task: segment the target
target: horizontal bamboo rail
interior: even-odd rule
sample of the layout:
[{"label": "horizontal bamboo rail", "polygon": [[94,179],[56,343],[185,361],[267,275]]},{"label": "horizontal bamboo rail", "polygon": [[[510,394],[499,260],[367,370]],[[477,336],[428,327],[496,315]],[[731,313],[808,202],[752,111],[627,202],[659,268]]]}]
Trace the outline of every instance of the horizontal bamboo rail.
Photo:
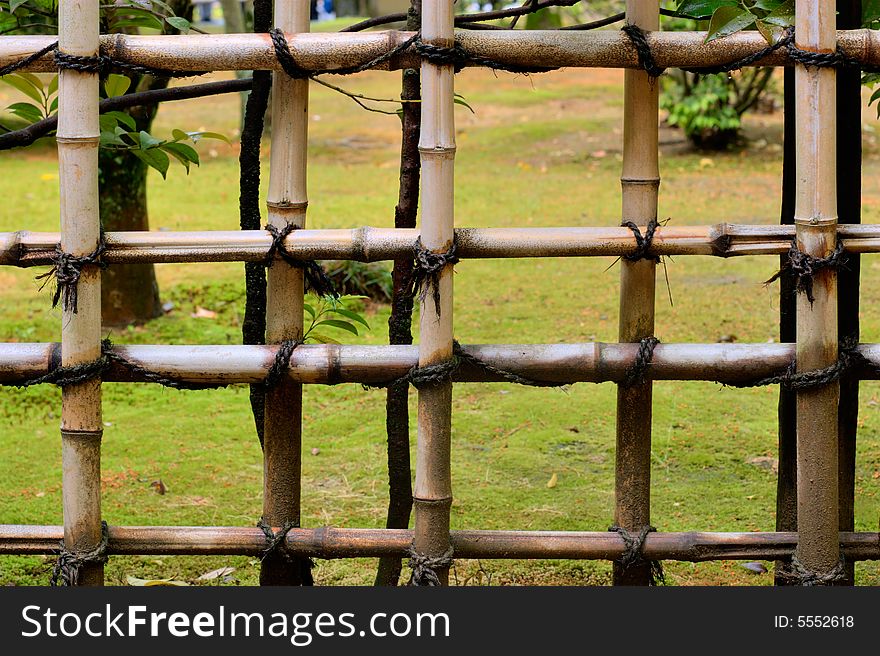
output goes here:
[{"label": "horizontal bamboo rail", "polygon": [[[570,31],[477,31],[455,30],[456,41],[474,55],[513,66],[636,68],[639,64],[636,52],[626,36],[619,30],[586,32]],[[104,55],[142,65],[187,71],[226,70],[280,70],[269,35],[260,34],[114,35],[104,35],[101,40]],[[308,70],[341,68],[366,62],[387,52],[413,36],[411,32],[381,31],[358,33],[287,34],[287,38],[292,54],[299,65]],[[706,32],[654,32],[647,37],[660,67],[694,67],[719,65],[755,53],[768,44],[758,32],[741,32],[705,44]],[[849,55],[869,64],[880,65],[880,33],[862,29],[838,32],[838,44]],[[53,36],[2,36],[0,40],[0,66],[8,65],[49,46],[57,39]],[[419,66],[419,56],[410,51],[387,61],[381,67],[384,71]],[[784,51],[780,50],[755,63],[763,66],[791,64]],[[50,53],[23,70],[47,72],[56,70]]]},{"label": "horizontal bamboo rail", "polygon": [[[590,342],[577,344],[494,345],[464,345],[464,350],[490,365],[524,377],[551,382],[620,382],[636,357],[639,344]],[[708,381],[735,384],[782,373],[794,357],[794,344],[754,343],[719,343],[715,344],[661,344],[657,346],[647,375],[653,380]],[[134,345],[114,347],[115,353],[159,375],[197,384],[241,384],[261,382],[272,363],[278,347],[273,345]],[[418,346],[309,344],[297,347],[291,358],[289,375],[293,381],[308,384],[362,383],[375,384],[406,375],[418,362]],[[0,343],[0,384],[47,374],[51,363],[58,363],[58,345],[50,343]],[[464,363],[452,378],[460,382],[502,382],[503,378]],[[865,379],[880,379],[880,344],[862,344],[858,350],[874,366],[872,370],[857,372]],[[106,382],[140,382],[142,377],[114,364],[101,378]]]},{"label": "horizontal bamboo rail", "polygon": [[[512,531],[460,530],[450,532],[456,559],[559,559],[614,560],[624,553],[624,544],[619,534],[608,532]],[[267,545],[261,529],[233,527],[131,527],[109,526],[108,554],[116,555],[259,555]],[[643,553],[647,559],[699,562],[718,560],[773,560],[790,556],[799,542],[795,532],[758,532],[736,533],[703,532],[649,533],[645,541]],[[293,555],[330,559],[361,557],[404,556],[411,544],[413,531],[401,529],[368,529],[323,527],[314,529],[294,528],[287,534],[286,549]],[[54,526],[0,525],[0,555],[35,555],[56,553],[63,528]],[[848,561],[880,560],[880,534],[869,532],[840,532],[841,549]]]},{"label": "horizontal bamboo rail", "polygon": [[[474,259],[556,257],[619,256],[633,252],[635,245],[633,234],[628,228],[616,227],[554,228],[460,228],[455,231],[459,257]],[[152,262],[157,263],[257,261],[264,259],[272,240],[266,231],[205,231],[201,232],[109,232],[105,234],[107,250],[102,259],[108,263]],[[661,227],[657,229],[650,254],[659,255],[700,255],[726,257],[753,255],[780,255],[788,252],[796,231],[793,225],[747,225],[722,223],[708,226]],[[351,260],[366,262],[389,260],[410,254],[419,234],[418,229],[403,229],[362,227],[354,229],[297,230],[285,239],[286,250],[294,257],[309,260]],[[48,265],[59,239],[59,233],[20,231],[0,233],[0,265],[25,267]],[[840,224],[838,234],[845,249],[853,253],[880,253],[880,224]]]}]

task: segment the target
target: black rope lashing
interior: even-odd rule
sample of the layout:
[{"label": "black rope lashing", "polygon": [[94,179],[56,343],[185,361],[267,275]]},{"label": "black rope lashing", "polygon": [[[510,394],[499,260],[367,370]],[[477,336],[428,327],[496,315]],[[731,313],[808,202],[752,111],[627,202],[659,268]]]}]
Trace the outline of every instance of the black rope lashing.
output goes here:
[{"label": "black rope lashing", "polygon": [[660,561],[645,559],[643,552],[646,539],[648,534],[657,530],[652,526],[644,526],[636,535],[619,526],[613,525],[607,530],[617,533],[621,538],[625,545],[624,553],[614,562],[624,570],[640,565],[649,564],[650,585],[655,586],[665,583],[665,575]]},{"label": "black rope lashing", "polygon": [[490,364],[465,351],[457,340],[453,340],[453,350],[452,357],[439,363],[412,367],[407,374],[387,382],[375,383],[363,385],[367,388],[387,388],[406,383],[411,384],[418,389],[424,388],[449,382],[462,364],[466,363],[479,369],[497,376],[508,382],[521,385],[535,387],[563,387],[573,384],[573,381],[564,382],[546,381],[529,378],[500,368]]},{"label": "black rope lashing", "polygon": [[287,373],[292,355],[295,349],[304,342],[301,340],[284,340],[279,345],[274,360],[265,377],[263,383],[266,390],[271,389],[279,383]]},{"label": "black rope lashing", "polygon": [[100,377],[110,364],[109,358],[103,353],[99,358],[92,361],[75,365],[53,368],[47,373],[38,377],[21,381],[5,382],[1,385],[19,388],[25,388],[42,384],[54,384],[60,387],[77,384]]},{"label": "black rope lashing", "polygon": [[92,253],[82,256],[76,256],[63,251],[60,244],[56,245],[54,252],[50,257],[52,268],[45,273],[36,276],[36,280],[45,280],[40,287],[40,291],[54,278],[56,284],[52,301],[53,309],[61,301],[63,310],[77,314],[78,284],[83,268],[89,265],[95,265],[102,269],[107,267],[101,258],[107,248],[102,234],[96,247]]},{"label": "black rope lashing", "polygon": [[824,257],[815,257],[801,251],[798,246],[796,240],[793,240],[784,264],[780,269],[763,284],[768,285],[780,278],[784,273],[789,272],[796,278],[795,293],[805,293],[810,304],[814,304],[813,285],[814,276],[823,269],[839,269],[845,266],[847,258],[842,242],[838,241],[834,250],[828,255]]},{"label": "black rope lashing", "polygon": [[656,78],[660,76],[665,72],[665,68],[658,66],[654,58],[653,53],[647,39],[647,33],[638,26],[634,24],[628,24],[622,27],[622,30],[629,39],[636,50],[640,67],[651,76]]},{"label": "black rope lashing", "polygon": [[112,72],[117,71],[151,76],[163,79],[193,77],[205,75],[207,71],[185,71],[160,68],[137,64],[105,55],[100,53],[95,56],[83,56],[73,55],[60,51],[55,43],[54,52],[54,60],[58,69],[65,70],[72,70],[89,73],[98,73],[101,77],[105,77]]},{"label": "black rope lashing", "polygon": [[880,374],[880,369],[867,359],[858,349],[857,339],[845,339],[838,345],[838,360],[827,367],[816,370],[801,372],[797,372],[796,365],[796,359],[792,361],[783,373],[753,381],[736,383],[723,383],[729,387],[746,388],[760,387],[779,384],[793,391],[813,389],[836,382],[855,369],[866,368]]},{"label": "black rope lashing", "polygon": [[261,529],[266,539],[266,546],[261,552],[260,558],[261,562],[271,557],[277,556],[290,565],[299,565],[302,585],[312,586],[314,582],[311,570],[315,566],[311,558],[294,556],[286,549],[286,541],[289,532],[298,526],[293,522],[286,522],[277,533],[272,528],[262,516],[255,526]]},{"label": "black rope lashing", "polygon": [[49,584],[54,587],[60,586],[76,586],[79,581],[79,577],[82,567],[88,564],[104,564],[108,561],[107,551],[109,540],[108,524],[102,520],[102,537],[100,542],[92,549],[80,551],[72,551],[67,549],[63,541],[59,544],[59,551]]},{"label": "black rope lashing", "polygon": [[433,557],[417,551],[414,545],[410,545],[408,552],[409,556],[409,566],[411,570],[411,576],[408,585],[413,586],[433,587],[440,586],[441,582],[436,570],[441,569],[447,569],[454,564],[454,553],[451,545],[446,552],[440,556]]},{"label": "black rope lashing", "polygon": [[645,227],[645,233],[642,234],[640,227],[632,221],[624,221],[620,226],[628,228],[632,231],[636,241],[636,248],[632,253],[621,256],[628,261],[634,262],[646,259],[659,263],[661,258],[656,255],[649,254],[656,231],[660,224],[656,219],[652,219]]},{"label": "black rope lashing", "polygon": [[835,566],[828,572],[820,573],[809,569],[794,555],[780,573],[780,577],[793,584],[807,587],[832,586],[842,581],[846,578],[845,560],[842,554]]},{"label": "black rope lashing", "polygon": [[424,302],[430,287],[437,317],[441,316],[439,282],[441,273],[447,265],[454,265],[459,262],[456,239],[454,239],[446,252],[438,253],[424,248],[419,237],[413,249],[413,268],[410,280],[409,296],[414,299],[417,295]]},{"label": "black rope lashing", "polygon": [[267,545],[261,552],[260,559],[261,561],[273,555],[279,555],[289,562],[292,562],[292,557],[285,547],[287,535],[293,528],[296,528],[296,524],[292,522],[288,522],[283,525],[277,533],[273,531],[272,527],[261,517],[255,526],[261,529],[265,536]]},{"label": "black rope lashing", "polygon": [[653,336],[649,336],[640,340],[637,354],[633,363],[626,371],[623,379],[620,383],[621,387],[628,388],[641,383],[645,382],[645,375],[652,362],[655,348],[660,343],[659,339]]},{"label": "black rope lashing", "polygon": [[290,265],[303,270],[307,282],[314,293],[320,296],[330,296],[338,299],[339,295],[332,280],[320,264],[313,260],[302,260],[292,255],[285,245],[285,239],[299,227],[294,224],[288,223],[280,229],[270,223],[263,227],[272,235],[272,242],[265,259],[265,265],[270,268],[277,255]]},{"label": "black rope lashing", "polygon": [[107,358],[109,362],[115,363],[132,373],[142,377],[148,382],[158,384],[164,387],[180,390],[189,390],[193,391],[228,387],[228,383],[193,383],[180,379],[159,374],[125,358],[113,350],[111,341],[107,339],[102,341],[102,349],[103,357]]},{"label": "black rope lashing", "polygon": [[500,368],[490,364],[465,351],[458,342],[453,340],[453,355],[458,358],[459,364],[466,363],[486,372],[493,374],[502,378],[508,382],[521,385],[535,387],[564,387],[572,384],[572,382],[559,382],[545,381],[529,378]]},{"label": "black rope lashing", "polygon": [[0,68],[0,76],[4,76],[27,66],[35,61],[52,52],[56,51],[58,45],[57,41],[22,59]]},{"label": "black rope lashing", "polygon": [[148,382],[159,384],[165,387],[181,390],[200,390],[227,387],[227,383],[193,383],[159,374],[125,358],[114,350],[111,340],[106,339],[101,341],[101,356],[92,361],[75,365],[50,368],[49,372],[35,378],[25,380],[0,383],[0,385],[21,388],[25,388],[41,384],[54,384],[61,387],[77,384],[101,377],[114,363],[119,365],[130,372],[143,378]]},{"label": "black rope lashing", "polygon": [[286,74],[293,79],[306,79],[325,74],[344,75],[349,75],[367,71],[382,65],[405,51],[418,41],[419,35],[414,35],[400,44],[377,56],[362,63],[350,66],[330,69],[319,69],[309,70],[301,67],[296,61],[290,49],[289,44],[283,31],[278,28],[272,28],[268,32],[272,41],[276,58]]},{"label": "black rope lashing", "polygon": [[559,69],[555,67],[522,66],[502,63],[487,57],[480,56],[470,52],[457,42],[451,47],[440,46],[426,43],[418,39],[414,45],[416,52],[425,60],[436,65],[452,65],[458,73],[464,66],[469,64],[517,74],[544,73]]}]

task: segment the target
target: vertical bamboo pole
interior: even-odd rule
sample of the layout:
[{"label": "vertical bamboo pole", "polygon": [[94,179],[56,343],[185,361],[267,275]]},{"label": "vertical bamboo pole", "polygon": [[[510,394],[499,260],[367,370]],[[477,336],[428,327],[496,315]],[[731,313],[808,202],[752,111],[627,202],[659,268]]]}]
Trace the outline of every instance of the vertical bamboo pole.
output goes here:
[{"label": "vertical bamboo pole", "polygon": [[[838,211],[844,224],[861,224],[861,204],[862,126],[861,71],[854,69],[842,69],[837,72],[837,109],[836,124],[838,144],[837,160],[838,174]],[[859,380],[855,377],[847,377],[841,380],[838,416],[839,502],[839,531],[854,531],[856,445],[859,404]],[[849,254],[847,260],[847,266],[838,272],[839,297],[838,304],[838,329],[841,339],[853,338],[858,341],[860,329],[859,310],[860,254]],[[837,29],[858,29],[862,24],[862,0],[837,0]],[[854,585],[854,563],[847,563],[843,584]]]},{"label": "vertical bamboo pole", "polygon": [[[61,246],[65,252],[78,256],[88,255],[96,249],[100,236],[98,199],[99,79],[97,74],[62,70],[59,79],[59,115],[57,137],[59,159]],[[94,379],[63,388],[61,425],[63,484],[64,543],[68,551],[92,550],[102,540],[100,478],[100,460],[102,429],[101,380]],[[78,282],[76,312],[65,308],[62,320],[62,365],[70,366],[95,360],[101,355],[100,270],[95,266],[85,266]],[[61,0],[59,7],[59,48],[64,53],[82,56],[96,56],[99,46],[99,0]],[[103,585],[103,565],[89,562],[79,572],[80,585]]]},{"label": "vertical bamboo pole", "polygon": [[[444,252],[452,245],[454,225],[453,211],[455,138],[454,129],[454,71],[452,66],[440,66],[423,61],[421,68],[422,88],[422,124],[419,144],[422,172],[422,213],[421,240],[424,247],[436,252]],[[452,497],[450,460],[452,384],[448,382],[421,388],[418,397],[418,444],[414,495],[415,517],[414,549],[432,558],[442,556],[450,547],[449,528]],[[439,277],[440,306],[436,308],[431,290],[420,303],[419,366],[442,362],[452,357],[453,319],[453,292],[452,267],[448,265]],[[422,38],[424,42],[444,47],[453,47],[453,0],[422,0]],[[448,567],[436,572],[442,584],[448,583]]]},{"label": "vertical bamboo pole", "polygon": [[[308,80],[293,80],[281,71],[273,74],[272,115],[272,141],[267,206],[269,223],[280,229],[291,223],[300,228],[305,226],[307,199]],[[263,520],[273,527],[280,527],[290,523],[300,526],[302,411],[302,385],[285,378],[273,388],[266,391],[264,421],[264,491]],[[304,281],[303,271],[277,259],[267,271],[266,342],[272,344],[302,337]],[[262,585],[300,585],[309,578],[307,561],[301,559],[289,561],[279,556],[263,559],[260,580]],[[275,0],[274,24],[285,32],[309,32],[309,3],[302,0]]]},{"label": "vertical bamboo pole", "polygon": [[[799,392],[797,401],[798,515],[799,542],[796,555],[807,570],[821,574],[830,572],[838,563],[838,437],[837,412],[839,385],[835,383],[815,389]],[[797,118],[801,131],[797,143],[797,184],[795,218],[797,243],[801,251],[816,257],[826,256],[835,248],[837,221],[836,172],[836,70],[829,68],[810,68],[798,65],[796,72]],[[799,295],[797,314],[797,371],[809,371],[829,366],[836,361],[838,348],[837,299],[837,272],[826,268],[814,277],[815,302],[811,304],[804,293]],[[834,51],[836,44],[835,0],[796,0],[796,30],[799,48],[823,52]]]},{"label": "vertical bamboo pole", "polygon": [[[623,218],[643,227],[657,218],[657,203],[660,180],[658,158],[658,81],[641,70],[627,70],[625,74],[625,89],[623,167],[621,181]],[[615,524],[631,532],[637,532],[650,523],[650,483],[652,408],[652,383],[648,381],[629,387],[619,386],[617,402],[617,438],[615,480]],[[635,262],[621,259],[619,341],[636,342],[654,334],[655,286],[655,262],[647,259]],[[657,3],[627,0],[626,10],[627,22],[648,30],[659,30],[659,11]],[[649,565],[631,566],[625,570],[615,564],[613,572],[614,585],[647,585],[651,582]]]}]

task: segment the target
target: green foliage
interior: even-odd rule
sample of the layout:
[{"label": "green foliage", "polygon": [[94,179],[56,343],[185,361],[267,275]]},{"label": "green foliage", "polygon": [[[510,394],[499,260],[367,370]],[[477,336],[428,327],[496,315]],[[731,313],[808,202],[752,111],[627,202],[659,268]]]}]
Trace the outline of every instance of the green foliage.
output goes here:
[{"label": "green foliage", "polygon": [[794,0],[680,0],[675,8],[679,13],[700,20],[709,19],[707,42],[733,34],[746,29],[757,29],[771,45],[777,40],[784,29],[792,25],[794,21]]},{"label": "green foliage", "polygon": [[[217,139],[229,142],[224,135],[213,132],[187,132],[177,129],[172,130],[172,139],[160,139],[143,130],[138,130],[136,120],[130,115],[121,111],[111,111],[100,115],[100,147],[113,150],[128,150],[165,177],[172,158],[180,163],[189,172],[191,163],[198,166],[200,162],[198,152],[185,142],[196,143],[202,139]],[[8,111],[30,125],[57,113],[58,100],[57,96],[58,76],[54,75],[48,81],[28,72],[18,72],[0,78],[5,83],[21,92],[34,102],[16,102],[7,107]],[[123,95],[130,89],[132,80],[126,75],[109,75],[104,82],[104,90],[107,97]]]},{"label": "green foliage", "polygon": [[326,334],[325,330],[343,331],[355,336],[359,335],[359,327],[370,331],[370,325],[359,312],[361,302],[366,296],[345,295],[338,298],[331,296],[317,296],[309,295],[303,306],[309,324],[303,334],[303,342],[340,344],[338,340]]},{"label": "green foliage", "polygon": [[387,303],[391,301],[393,286],[391,271],[382,263],[367,263],[343,260],[345,261],[332,261],[324,263],[327,273],[337,289],[346,294],[360,295],[371,299],[376,302]]},{"label": "green foliage", "polygon": [[667,119],[669,124],[681,128],[689,139],[699,147],[712,149],[716,144],[721,147],[725,147],[741,128],[741,118],[733,104],[731,86],[727,74],[698,76],[688,85],[676,82],[664,85],[664,93],[661,99],[661,107],[669,112]]}]

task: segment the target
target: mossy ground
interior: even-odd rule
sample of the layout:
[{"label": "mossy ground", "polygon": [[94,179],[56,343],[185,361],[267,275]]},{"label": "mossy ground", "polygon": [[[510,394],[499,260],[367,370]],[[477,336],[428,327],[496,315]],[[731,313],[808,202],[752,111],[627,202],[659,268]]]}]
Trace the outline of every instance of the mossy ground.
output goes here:
[{"label": "mossy ground", "polygon": [[[465,70],[456,85],[476,113],[457,107],[456,220],[458,226],[618,225],[622,112],[621,71],[569,71],[530,77]],[[613,517],[614,386],[578,384],[566,392],[495,385],[456,385],[454,407],[452,524],[454,528],[605,530]],[[261,511],[261,457],[244,388],[204,392],[180,392],[147,385],[106,384],[104,388],[103,508],[107,522],[130,525],[253,525]],[[774,529],[775,474],[748,461],[775,453],[777,389],[735,390],[708,383],[661,383],[655,385],[652,500],[653,523],[663,530],[757,531]],[[455,334],[462,343],[575,342],[616,339],[619,275],[609,259],[466,261],[456,267]],[[304,398],[303,525],[383,526],[386,496],[384,393],[348,386],[306,388]],[[398,174],[399,124],[395,117],[365,113],[346,98],[313,84],[310,116],[309,225],[321,228],[392,225]],[[730,222],[771,224],[778,221],[781,177],[780,115],[750,117],[746,131],[751,146],[712,157],[689,151],[676,132],[663,129],[661,215],[678,225]],[[713,342],[725,334],[747,343],[777,339],[778,289],[761,286],[777,266],[775,258],[680,258],[666,261],[674,306],[663,284],[658,285],[657,333],[665,342]],[[61,523],[60,394],[53,388],[0,392],[0,523],[55,524]],[[241,264],[158,265],[163,300],[174,303],[173,312],[146,325],[111,332],[115,343],[239,343],[244,299]],[[206,142],[200,147],[203,163],[188,176],[179,167],[149,182],[152,229],[184,230],[237,228],[237,146]],[[0,230],[58,230],[57,160],[51,147],[0,154]],[[1,269],[0,340],[26,342],[58,340],[61,318],[34,281],[35,270]],[[459,584],[606,584],[611,576],[606,562],[457,562],[453,580]],[[856,489],[856,529],[877,531],[880,449],[877,383],[863,384]],[[192,581],[201,573],[230,564],[239,585],[257,582],[258,564],[249,558],[113,557],[107,568],[108,582],[124,584],[126,575]],[[155,132],[160,136],[174,127],[236,133],[238,100],[232,96],[170,104],[160,111]],[[735,563],[667,564],[670,584],[770,584],[771,574],[753,575]],[[868,255],[862,269],[862,339],[880,342],[880,266]],[[878,223],[880,166],[873,145],[873,111],[866,110],[864,222]],[[50,564],[40,557],[0,557],[0,584],[45,584]],[[315,574],[318,584],[372,582],[375,560],[320,562]],[[343,86],[372,96],[395,97],[400,76],[377,71],[340,81]],[[367,308],[373,331],[357,339],[373,344],[386,339],[387,306]],[[874,564],[858,564],[858,583],[877,584],[880,572]],[[218,313],[213,319],[191,317],[198,306]],[[160,496],[150,484],[160,478],[168,489]]]}]

